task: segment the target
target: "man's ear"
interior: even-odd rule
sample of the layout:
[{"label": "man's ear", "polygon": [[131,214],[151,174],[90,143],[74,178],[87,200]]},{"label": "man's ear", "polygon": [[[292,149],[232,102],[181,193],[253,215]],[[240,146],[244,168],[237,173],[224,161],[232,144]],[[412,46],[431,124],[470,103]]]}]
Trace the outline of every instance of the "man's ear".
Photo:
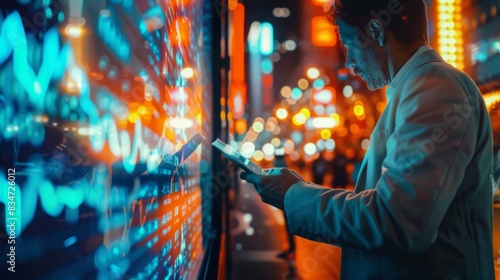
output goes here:
[{"label": "man's ear", "polygon": [[370,32],[370,37],[377,42],[377,43],[381,48],[384,44],[384,30],[380,21],[376,19],[371,19],[368,24],[368,28]]}]

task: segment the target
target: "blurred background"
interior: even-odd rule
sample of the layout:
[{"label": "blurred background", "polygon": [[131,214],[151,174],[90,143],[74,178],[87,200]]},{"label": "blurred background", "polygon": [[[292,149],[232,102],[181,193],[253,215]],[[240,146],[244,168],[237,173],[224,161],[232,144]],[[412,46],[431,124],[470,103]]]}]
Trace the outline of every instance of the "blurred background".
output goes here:
[{"label": "blurred background", "polygon": [[[325,0],[11,0],[0,3],[0,184],[16,186],[0,193],[0,216],[5,217],[0,233],[1,279],[338,279],[340,274],[340,248],[287,235],[283,212],[262,202],[252,186],[239,179],[240,171],[210,146],[213,141],[221,138],[248,159],[263,167],[290,167],[306,179],[330,188],[353,189],[363,156],[370,143],[370,135],[386,104],[385,88],[369,92],[364,82],[345,66],[345,52],[339,41],[338,31],[324,17]],[[493,124],[496,162],[495,181],[498,186],[500,174],[500,19],[497,15],[500,4],[497,0],[427,0],[430,42],[449,64],[469,74],[481,90]],[[494,261],[500,266],[500,198],[495,203]],[[16,276],[8,271],[12,257],[11,239],[15,239]],[[15,228],[8,226],[14,217]]]},{"label": "blurred background", "polygon": [[[246,94],[241,98],[243,105],[234,108],[234,101],[228,100],[233,113],[227,119],[234,132],[234,139],[246,155],[253,155],[253,159],[264,165],[272,162],[275,149],[282,147],[292,162],[309,164],[321,155],[343,154],[351,163],[359,160],[368,146],[370,134],[385,106],[385,89],[371,92],[366,87],[364,82],[345,66],[345,54],[339,42],[336,27],[329,24],[324,17],[323,7],[329,1],[311,0],[294,2],[284,1],[253,1],[245,5],[246,16],[244,32],[245,36],[246,74]],[[498,87],[499,67],[497,62],[499,49],[499,29],[495,26],[498,2],[492,1],[446,1],[427,1],[429,20],[429,33],[432,47],[438,50],[447,62],[470,75],[476,82],[482,91],[492,118],[497,144],[500,134],[498,103],[499,96]],[[231,93],[239,100],[238,84],[234,82],[230,84]],[[230,33],[238,28],[236,16],[230,28]],[[354,169],[348,164],[348,173],[352,173]],[[232,61],[235,65],[241,61]],[[242,108],[241,113],[236,110]]]}]

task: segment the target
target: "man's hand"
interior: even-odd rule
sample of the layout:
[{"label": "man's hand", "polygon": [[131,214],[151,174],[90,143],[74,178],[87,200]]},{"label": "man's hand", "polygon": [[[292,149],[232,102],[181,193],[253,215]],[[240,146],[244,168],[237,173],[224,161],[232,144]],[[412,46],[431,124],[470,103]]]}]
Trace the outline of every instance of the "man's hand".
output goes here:
[{"label": "man's hand", "polygon": [[260,195],[262,199],[262,201],[278,208],[284,211],[284,197],[289,188],[294,184],[298,182],[304,182],[304,179],[294,171],[286,168],[272,168],[266,170],[268,175],[259,175],[242,172],[240,178],[253,184]]}]

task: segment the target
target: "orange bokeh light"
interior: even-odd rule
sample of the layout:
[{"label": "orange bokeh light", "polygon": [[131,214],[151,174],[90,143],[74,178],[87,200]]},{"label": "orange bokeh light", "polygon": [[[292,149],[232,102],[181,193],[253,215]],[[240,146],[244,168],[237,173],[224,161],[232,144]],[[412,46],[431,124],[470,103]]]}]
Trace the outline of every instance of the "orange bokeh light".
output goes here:
[{"label": "orange bokeh light", "polygon": [[313,17],[311,21],[311,37],[312,43],[316,46],[326,47],[330,47],[335,46],[337,42],[336,27],[327,21],[325,17]]},{"label": "orange bokeh light", "polygon": [[330,3],[332,1],[330,0],[312,0],[313,4],[317,5],[318,6],[323,6]]},{"label": "orange bokeh light", "polygon": [[247,123],[245,119],[239,119],[235,121],[235,129],[238,134],[245,134],[243,133],[247,132]]},{"label": "orange bokeh light", "polygon": [[192,0],[171,0],[167,1],[171,8],[174,9],[179,8],[183,8],[191,4]]}]

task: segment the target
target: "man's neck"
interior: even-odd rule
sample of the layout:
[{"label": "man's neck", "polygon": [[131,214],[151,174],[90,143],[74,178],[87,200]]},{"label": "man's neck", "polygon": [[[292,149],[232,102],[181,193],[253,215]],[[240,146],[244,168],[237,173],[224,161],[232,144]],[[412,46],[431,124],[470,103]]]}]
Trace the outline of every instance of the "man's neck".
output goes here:
[{"label": "man's neck", "polygon": [[393,52],[393,56],[389,56],[389,72],[390,82],[392,82],[399,71],[408,60],[417,52],[420,47],[425,45],[426,44],[422,44],[420,45],[416,45],[413,47],[406,51],[399,51]]}]

